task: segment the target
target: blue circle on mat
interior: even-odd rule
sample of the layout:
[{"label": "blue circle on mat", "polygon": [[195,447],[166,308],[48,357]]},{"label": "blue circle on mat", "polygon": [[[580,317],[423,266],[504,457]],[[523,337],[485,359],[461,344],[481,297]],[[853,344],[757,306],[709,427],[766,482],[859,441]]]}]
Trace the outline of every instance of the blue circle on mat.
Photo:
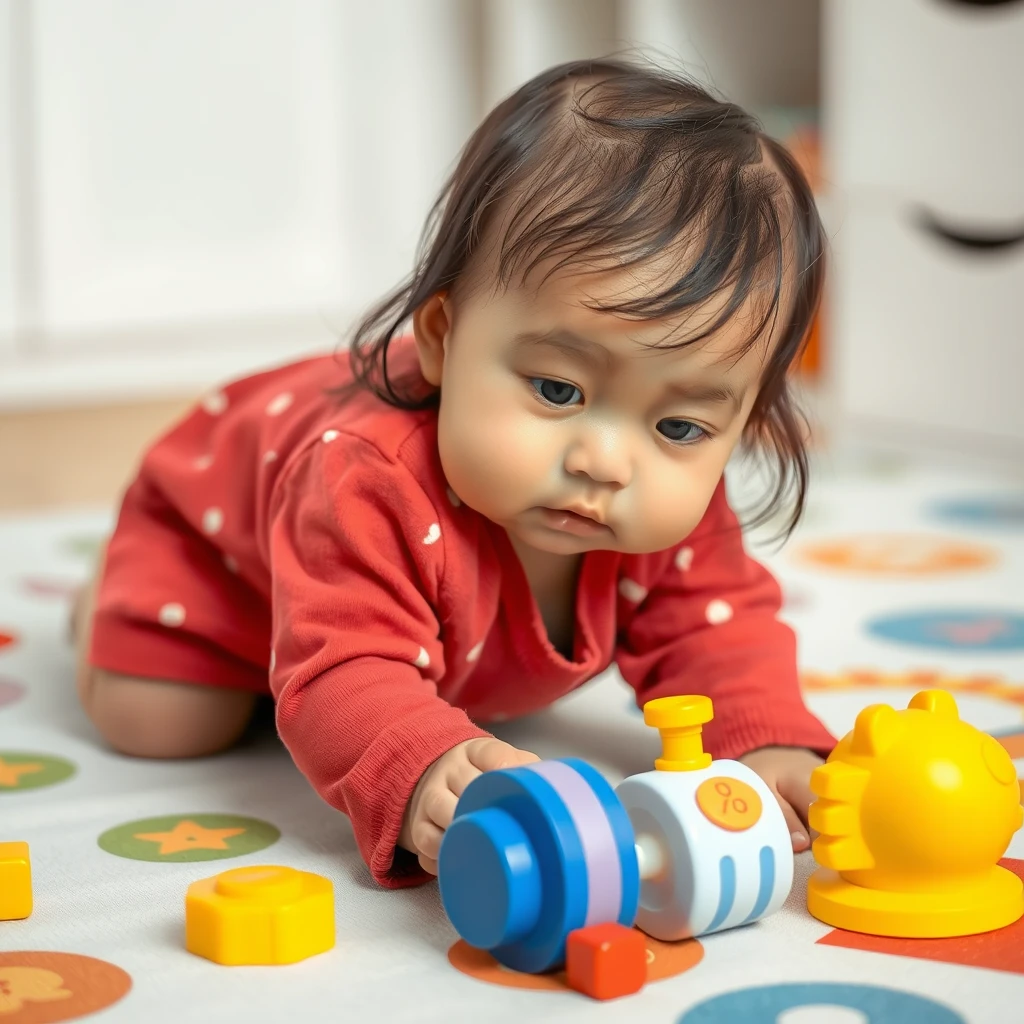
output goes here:
[{"label": "blue circle on mat", "polygon": [[934,516],[947,521],[968,526],[991,527],[1008,527],[1012,529],[1024,529],[1024,494],[1018,494],[986,498],[970,498],[942,500],[931,505],[931,511]]},{"label": "blue circle on mat", "polygon": [[815,982],[760,986],[733,991],[713,997],[690,1009],[678,1019],[677,1024],[775,1024],[779,1016],[789,1010],[814,1006],[835,1006],[861,1011],[871,1024],[966,1024],[963,1017],[947,1006],[913,993],[871,985]]},{"label": "blue circle on mat", "polygon": [[868,632],[877,637],[914,646],[952,650],[990,652],[1024,650],[1024,615],[999,609],[975,609],[948,609],[883,615],[870,620],[867,625]]}]

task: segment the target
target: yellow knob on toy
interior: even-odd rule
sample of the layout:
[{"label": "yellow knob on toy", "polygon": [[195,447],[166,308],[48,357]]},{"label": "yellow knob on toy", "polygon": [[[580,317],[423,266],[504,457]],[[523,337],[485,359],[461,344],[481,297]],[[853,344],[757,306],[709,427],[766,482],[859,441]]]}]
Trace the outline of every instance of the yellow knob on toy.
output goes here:
[{"label": "yellow knob on toy", "polygon": [[702,726],[713,719],[713,705],[708,697],[701,695],[687,695],[660,698],[647,702],[643,708],[645,724],[659,730],[662,742],[662,756],[655,760],[655,769],[661,771],[692,771],[707,768],[712,762],[711,755],[703,750],[702,737]]},{"label": "yellow knob on toy", "polygon": [[946,937],[979,933],[1007,926],[1024,915],[1024,887],[1018,877],[998,864],[1023,819],[1015,768],[1007,752],[992,738],[960,719],[953,696],[943,690],[918,692],[902,712],[881,704],[862,709],[851,732],[841,740],[826,763],[812,772],[811,787],[818,799],[810,807],[809,825],[821,833],[812,848],[820,867],[808,884],[808,909],[817,919],[839,928],[895,937]]}]

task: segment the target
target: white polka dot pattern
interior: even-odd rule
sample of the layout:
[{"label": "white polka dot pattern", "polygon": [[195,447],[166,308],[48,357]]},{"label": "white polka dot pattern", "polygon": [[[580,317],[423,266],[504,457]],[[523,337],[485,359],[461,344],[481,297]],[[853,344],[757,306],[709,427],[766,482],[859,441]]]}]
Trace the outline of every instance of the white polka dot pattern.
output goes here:
[{"label": "white polka dot pattern", "polygon": [[228,408],[228,400],[226,394],[222,391],[217,391],[208,394],[203,397],[201,401],[202,408],[210,415],[220,415]]},{"label": "white polka dot pattern", "polygon": [[642,602],[648,593],[648,589],[635,581],[627,577],[621,580],[618,588],[621,595],[627,600],[636,603]]},{"label": "white polka dot pattern", "polygon": [[427,668],[430,664],[430,658],[428,653],[425,648],[420,647],[414,662],[415,665],[420,668]]},{"label": "white polka dot pattern", "polygon": [[466,656],[467,662],[476,662],[479,658],[484,646],[484,642],[482,639],[470,649]]},{"label": "white polka dot pattern", "polygon": [[335,440],[341,433],[335,429],[327,429],[322,436],[322,441],[325,443],[329,443]]},{"label": "white polka dot pattern", "polygon": [[186,616],[186,612],[184,607],[179,603],[174,602],[164,604],[160,609],[158,613],[158,620],[162,626],[173,628],[179,627],[184,623]]},{"label": "white polka dot pattern", "polygon": [[202,521],[202,529],[206,534],[211,535],[218,533],[223,526],[224,520],[224,516],[222,510],[218,507],[210,507],[203,512]]},{"label": "white polka dot pattern", "polygon": [[422,543],[428,546],[437,542],[441,536],[441,530],[438,523],[432,523],[429,527],[426,535],[423,539]]},{"label": "white polka dot pattern", "polygon": [[277,460],[278,456],[277,452],[273,450],[269,450],[264,453],[262,461],[265,465],[273,462]]},{"label": "white polka dot pattern", "polygon": [[677,552],[675,558],[675,564],[677,569],[684,572],[689,570],[692,565],[694,553],[692,548],[688,547],[682,547]]},{"label": "white polka dot pattern", "polygon": [[713,599],[707,606],[705,613],[708,622],[713,625],[717,625],[722,624],[730,620],[733,616],[733,609],[729,603],[720,599]]},{"label": "white polka dot pattern", "polygon": [[194,468],[199,471],[204,471],[210,468],[213,462],[213,456],[210,454],[205,454],[196,458],[193,463]]},{"label": "white polka dot pattern", "polygon": [[267,405],[267,416],[280,416],[292,403],[294,399],[290,391],[282,391],[276,398],[272,398]]}]

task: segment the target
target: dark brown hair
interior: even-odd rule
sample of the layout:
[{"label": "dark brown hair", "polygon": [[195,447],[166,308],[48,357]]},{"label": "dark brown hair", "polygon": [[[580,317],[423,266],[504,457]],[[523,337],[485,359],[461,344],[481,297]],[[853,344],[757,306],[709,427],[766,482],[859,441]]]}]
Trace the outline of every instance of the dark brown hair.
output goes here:
[{"label": "dark brown hair", "polygon": [[[744,436],[746,449],[767,454],[774,481],[754,523],[766,522],[793,494],[793,507],[784,534],[795,528],[805,502],[808,471],[804,423],[792,400],[788,379],[818,305],[823,281],[825,238],[810,187],[788,151],[764,133],[755,118],[682,76],[627,60],[606,59],[560,64],[535,77],[495,107],[470,138],[427,219],[413,273],[358,324],[350,351],[356,383],[396,406],[413,409],[437,404],[438,392],[424,389],[424,382],[389,374],[388,349],[421,304],[439,291],[460,292],[484,243],[501,226],[496,240],[498,284],[506,287],[516,274],[522,281],[544,260],[554,271],[570,266],[584,272],[609,266],[639,267],[657,260],[662,278],[666,254],[674,258],[667,285],[641,298],[592,308],[644,320],[683,315],[717,296],[729,295],[719,315],[678,346],[699,342],[728,322],[751,296],[765,298],[745,348],[773,328],[778,332]],[[786,262],[792,272],[792,296],[781,309]]]}]

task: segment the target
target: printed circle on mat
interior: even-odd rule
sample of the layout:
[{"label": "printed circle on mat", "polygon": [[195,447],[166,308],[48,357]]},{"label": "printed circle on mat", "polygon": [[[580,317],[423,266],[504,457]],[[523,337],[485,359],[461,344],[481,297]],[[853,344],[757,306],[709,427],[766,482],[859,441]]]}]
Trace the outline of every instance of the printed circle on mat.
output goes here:
[{"label": "printed circle on mat", "polygon": [[18,683],[10,679],[4,678],[0,678],[0,708],[14,703],[21,699],[24,695],[24,687]]},{"label": "printed circle on mat", "polygon": [[1012,529],[1024,529],[1024,494],[984,498],[956,499],[940,501],[931,506],[931,513],[937,518],[967,526],[986,527],[1008,527]]},{"label": "printed circle on mat", "polygon": [[801,688],[807,692],[838,691],[862,688],[891,689],[944,689],[956,694],[978,695],[1024,706],[1024,683],[1012,682],[1000,676],[980,673],[960,676],[951,676],[937,670],[919,670],[900,673],[887,673],[865,669],[833,674],[802,672],[800,678]]},{"label": "printed circle on mat", "polygon": [[867,625],[868,632],[879,638],[909,645],[954,650],[992,652],[1024,649],[1024,615],[992,609],[949,609],[883,615],[870,620]]},{"label": "printed circle on mat", "polygon": [[817,567],[842,572],[881,575],[913,576],[939,574],[982,569],[995,564],[999,554],[992,548],[955,539],[912,534],[867,534],[804,545],[796,554],[799,560]]},{"label": "printed circle on mat", "polygon": [[16,637],[12,634],[7,633],[0,629],[0,648],[3,648],[16,642]]},{"label": "printed circle on mat", "polygon": [[173,863],[227,859],[252,853],[267,848],[280,838],[280,830],[263,820],[235,815],[215,813],[200,813],[162,816],[128,822],[105,831],[98,839],[99,846],[108,853],[135,860]]},{"label": "printed circle on mat", "polygon": [[[471,946],[460,939],[449,948],[448,957],[450,964],[464,974],[497,986],[544,991],[571,991],[564,969],[541,974],[522,973],[512,970],[497,962],[488,952]],[[644,934],[647,949],[648,983],[678,976],[694,967],[702,960],[704,953],[701,943],[694,938],[675,942],[662,942]]]},{"label": "printed circle on mat", "polygon": [[92,1014],[117,1002],[125,996],[132,987],[132,978],[123,969],[105,961],[77,954],[41,951],[0,952],[0,1019],[6,1024],[55,1024]]},{"label": "printed circle on mat", "polygon": [[60,545],[61,551],[72,556],[88,559],[92,559],[97,555],[104,540],[104,536],[100,534],[81,534],[68,536],[61,540]]},{"label": "printed circle on mat", "polygon": [[877,986],[849,983],[813,982],[759,986],[731,991],[701,1002],[678,1018],[677,1024],[718,1024],[727,1020],[731,1024],[775,1024],[781,1014],[804,1007],[836,1007],[858,1011],[866,1017],[869,1024],[906,1024],[912,1020],[915,1024],[966,1024],[964,1018],[949,1007],[914,993]]},{"label": "printed circle on mat", "polygon": [[10,751],[0,750],[0,793],[42,788],[62,782],[72,776],[77,770],[73,763],[62,758],[30,752]]},{"label": "printed circle on mat", "polygon": [[35,597],[60,599],[64,600],[72,597],[79,591],[81,584],[77,581],[69,579],[52,578],[33,576],[20,579],[20,586],[23,591]]}]

